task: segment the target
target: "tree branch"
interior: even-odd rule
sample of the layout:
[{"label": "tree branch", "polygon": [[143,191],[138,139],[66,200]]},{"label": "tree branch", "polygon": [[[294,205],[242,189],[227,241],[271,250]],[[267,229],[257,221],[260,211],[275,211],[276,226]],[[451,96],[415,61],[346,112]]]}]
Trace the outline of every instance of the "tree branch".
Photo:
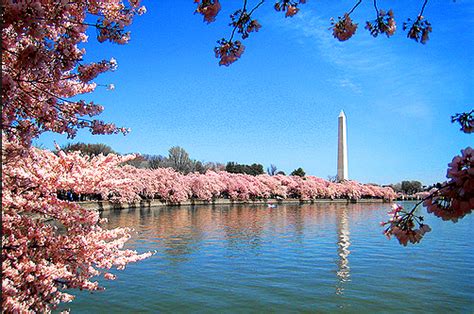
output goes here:
[{"label": "tree branch", "polygon": [[349,15],[361,4],[362,0],[359,0],[354,6],[347,14]]},{"label": "tree branch", "polygon": [[265,2],[265,0],[261,0],[248,14],[246,12],[247,0],[244,0],[242,11],[236,24],[233,29],[230,37],[229,42],[231,42],[238,27],[244,15],[248,15],[246,16],[250,19],[251,16],[253,12]]},{"label": "tree branch", "polygon": [[422,16],[425,8],[428,2],[428,0],[424,0],[424,2],[421,10],[419,16]]},{"label": "tree branch", "polygon": [[377,18],[379,14],[379,10],[377,6],[377,0],[374,0],[373,3],[375,9],[377,13]]}]

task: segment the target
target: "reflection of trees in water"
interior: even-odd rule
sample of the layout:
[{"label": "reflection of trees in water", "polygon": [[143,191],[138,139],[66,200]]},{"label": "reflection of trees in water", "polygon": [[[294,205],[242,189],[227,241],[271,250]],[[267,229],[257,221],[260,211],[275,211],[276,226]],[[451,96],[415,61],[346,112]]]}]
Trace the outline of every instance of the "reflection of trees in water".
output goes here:
[{"label": "reflection of trees in water", "polygon": [[295,242],[300,243],[304,242],[303,241],[304,235],[304,218],[302,213],[303,211],[301,207],[302,206],[299,206],[295,208],[291,216],[290,214],[290,223],[293,227],[294,225],[295,237]]},{"label": "reflection of trees in water", "polygon": [[204,238],[202,231],[207,229],[206,222],[210,220],[211,212],[205,208],[198,210],[194,208],[180,208],[165,207],[161,208],[143,208],[134,210],[116,211],[104,212],[102,216],[109,219],[109,227],[129,227],[134,229],[139,232],[139,236],[131,239],[127,244],[128,246],[135,247],[140,245],[140,241],[144,241],[148,243],[148,249],[150,249],[149,243],[156,243],[156,250],[161,251],[174,261],[183,261],[187,260],[189,255],[200,248],[199,242]]},{"label": "reflection of trees in water", "polygon": [[270,224],[267,229],[276,234],[286,234],[291,237],[289,238],[292,242],[302,245],[304,237],[305,219],[309,218],[304,216],[310,214],[313,218],[317,213],[313,210],[308,211],[306,208],[299,205],[289,204],[287,205],[278,205],[278,207],[273,209],[268,209],[268,216]]},{"label": "reflection of trees in water", "polygon": [[350,270],[348,257],[350,253],[349,247],[351,243],[350,240],[349,224],[348,213],[348,206],[341,206],[337,211],[337,223],[338,243],[337,241],[338,249],[338,258],[337,263],[338,269],[336,274],[338,279],[338,282],[336,286],[336,294],[343,294],[344,290],[344,286],[347,281],[350,281]]},{"label": "reflection of trees in water", "polygon": [[103,212],[101,216],[109,219],[108,228],[123,227],[129,227],[134,229],[139,233],[127,243],[127,247],[143,250],[156,250],[173,260],[187,260],[192,253],[207,245],[222,245],[236,251],[255,250],[264,245],[264,241],[273,241],[274,237],[279,237],[283,234],[293,247],[305,249],[305,244],[311,245],[314,243],[304,241],[304,237],[309,234],[327,238],[325,226],[333,225],[335,218],[337,222],[338,268],[337,274],[338,282],[338,293],[342,293],[344,282],[349,281],[350,271],[348,257],[350,252],[349,223],[356,224],[367,215],[371,215],[371,210],[381,208],[380,204],[347,204],[324,203],[311,205],[280,205],[276,208],[268,208],[264,206],[241,205],[233,206],[228,205],[185,207],[162,207]]},{"label": "reflection of trees in water", "polygon": [[189,260],[189,255],[191,254],[200,248],[199,244],[203,238],[201,224],[197,222],[200,218],[198,215],[205,217],[207,212],[197,212],[195,208],[191,207],[192,208],[174,208],[166,210],[156,217],[157,218],[153,225],[158,237],[157,240],[161,240],[160,245],[163,249],[163,251],[171,260],[177,262]]},{"label": "reflection of trees in water", "polygon": [[267,214],[264,207],[260,206],[256,207],[244,206],[231,207],[229,210],[221,211],[220,219],[222,224],[225,238],[229,248],[235,249],[239,249],[239,251],[243,251],[248,248],[255,249],[261,246],[261,238],[264,228],[264,219]]}]

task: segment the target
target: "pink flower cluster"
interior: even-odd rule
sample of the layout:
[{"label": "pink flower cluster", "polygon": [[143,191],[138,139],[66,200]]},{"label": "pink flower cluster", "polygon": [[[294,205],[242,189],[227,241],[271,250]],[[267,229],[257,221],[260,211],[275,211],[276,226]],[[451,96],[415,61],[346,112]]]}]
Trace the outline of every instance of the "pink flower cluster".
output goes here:
[{"label": "pink flower cluster", "polygon": [[207,23],[210,23],[215,21],[217,15],[221,9],[221,6],[219,0],[194,0],[194,2],[198,4],[198,6],[194,13],[197,13],[202,14],[204,19]]},{"label": "pink flower cluster", "polygon": [[455,156],[452,161],[448,166],[447,176],[449,180],[437,191],[432,194],[432,197],[427,198],[423,204],[427,207],[427,211],[445,220],[451,220],[455,222],[466,215],[471,213],[474,208],[474,150],[470,147],[461,151],[461,156]]},{"label": "pink flower cluster", "polygon": [[474,110],[469,111],[471,112],[458,113],[452,116],[451,118],[451,122],[456,123],[454,122],[458,122],[461,126],[460,130],[465,133],[469,134],[470,133],[474,133]]},{"label": "pink flower cluster", "polygon": [[372,36],[376,37],[380,34],[384,34],[388,37],[392,36],[396,30],[396,24],[393,11],[390,9],[386,14],[384,10],[378,10],[377,20],[373,21],[367,21],[365,29],[369,30]]},{"label": "pink flower cluster", "polygon": [[418,16],[416,20],[410,25],[412,19],[408,19],[408,21],[404,23],[403,28],[403,30],[407,30],[408,28],[408,32],[407,37],[423,44],[425,44],[429,39],[429,34],[432,30],[432,28],[430,22],[420,15],[421,16]]},{"label": "pink flower cluster", "polygon": [[241,56],[245,50],[245,46],[239,41],[227,41],[226,39],[222,39],[216,43],[220,45],[214,48],[215,56],[220,59],[219,65],[223,65],[228,66],[238,60]]},{"label": "pink flower cluster", "polygon": [[[384,232],[389,240],[393,235],[398,240],[400,244],[406,246],[409,242],[414,244],[419,242],[423,238],[424,234],[431,231],[431,228],[426,224],[422,224],[422,217],[418,217],[414,216],[412,212],[406,213],[402,206],[398,204],[394,204],[391,211],[387,212],[391,217],[388,222],[382,222],[381,225],[383,226],[388,225]],[[420,226],[416,229],[414,228],[416,225]]]},{"label": "pink flower cluster", "polygon": [[250,32],[258,32],[261,26],[257,20],[253,20],[247,11],[239,9],[230,16],[232,21],[230,25],[237,29],[238,33],[242,34],[242,39],[248,38]]},{"label": "pink flower cluster", "polygon": [[276,11],[280,11],[285,12],[286,10],[285,17],[291,17],[297,14],[299,10],[298,5],[301,4],[305,4],[307,0],[280,0],[275,3],[274,7]]},{"label": "pink flower cluster", "polygon": [[109,62],[105,60],[97,63],[92,63],[78,66],[78,76],[80,80],[84,83],[87,83],[94,79],[100,74],[108,71],[115,68],[116,67],[116,63],[115,59],[111,59],[114,61]]},{"label": "pink flower cluster", "polygon": [[340,17],[336,23],[332,18],[331,25],[332,23],[333,36],[339,40],[340,41],[345,41],[352,37],[356,31],[358,25],[357,24],[352,22],[352,20],[349,15],[349,14],[346,13],[341,19]]},{"label": "pink flower cluster", "polygon": [[[92,278],[101,274],[101,270],[107,270],[113,267],[123,269],[127,264],[149,257],[151,253],[140,254],[131,250],[123,249],[123,245],[130,237],[130,230],[126,228],[107,230],[102,228],[98,213],[83,208],[77,204],[58,199],[57,190],[74,190],[80,193],[98,193],[97,187],[117,165],[134,157],[100,156],[92,158],[84,157],[77,153],[65,154],[61,151],[58,155],[34,148],[26,149],[18,142],[11,142],[3,138],[2,149],[3,162],[2,169],[2,311],[15,313],[32,312],[47,312],[57,303],[71,301],[74,297],[64,291],[68,289],[96,290],[100,288]],[[104,278],[111,279],[114,277],[106,272]]]}]

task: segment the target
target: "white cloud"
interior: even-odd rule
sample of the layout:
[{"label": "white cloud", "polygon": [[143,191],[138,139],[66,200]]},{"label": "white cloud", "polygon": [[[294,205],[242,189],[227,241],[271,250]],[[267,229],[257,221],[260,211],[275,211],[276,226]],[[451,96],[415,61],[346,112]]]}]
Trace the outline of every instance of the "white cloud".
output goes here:
[{"label": "white cloud", "polygon": [[409,118],[425,119],[431,115],[431,111],[429,106],[426,103],[422,102],[411,102],[411,103],[403,105],[397,104],[397,106],[391,106],[391,107],[394,112],[398,113],[403,116]]},{"label": "white cloud", "polygon": [[362,90],[359,84],[354,82],[350,79],[346,77],[346,78],[339,79],[338,84],[343,88],[347,88],[351,89],[354,93],[361,94],[362,92]]},{"label": "white cloud", "polygon": [[[310,10],[302,10],[294,18],[285,20],[283,25],[294,34],[301,34],[294,40],[299,44],[316,50],[316,56],[335,68],[334,77],[327,80],[339,87],[346,88],[357,94],[363,94],[363,89],[359,83],[357,78],[362,75],[369,75],[383,71],[385,68],[390,67],[393,61],[396,57],[386,45],[375,44],[373,39],[359,36],[357,39],[353,39],[346,42],[340,42],[333,37],[331,32],[328,28],[330,27],[330,22]],[[379,56],[375,62],[373,56]],[[358,32],[362,32],[361,28]]]},{"label": "white cloud", "polygon": [[[360,95],[365,93],[382,98],[384,102],[383,106],[390,111],[403,116],[416,118],[431,117],[431,107],[425,104],[430,102],[420,88],[419,77],[434,77],[437,70],[435,65],[429,65],[424,62],[406,60],[413,55],[408,56],[400,52],[398,45],[390,45],[396,39],[372,38],[368,33],[364,33],[364,26],[360,23],[359,28],[353,38],[345,42],[340,42],[333,37],[329,29],[330,21],[318,15],[313,10],[303,10],[291,19],[286,19],[282,25],[296,35],[295,41],[308,49],[313,49],[316,57],[326,62],[335,69],[334,74],[326,80],[332,83],[338,89],[342,88]],[[396,99],[393,103],[389,103],[392,96]],[[378,101],[374,101],[374,105],[377,105]]]}]

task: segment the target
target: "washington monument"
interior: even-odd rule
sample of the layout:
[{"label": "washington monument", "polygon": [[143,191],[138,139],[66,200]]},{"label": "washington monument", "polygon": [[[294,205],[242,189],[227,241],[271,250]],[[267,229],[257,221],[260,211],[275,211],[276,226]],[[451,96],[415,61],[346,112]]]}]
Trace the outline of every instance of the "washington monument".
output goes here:
[{"label": "washington monument", "polygon": [[346,117],[342,109],[338,118],[338,155],[337,176],[337,180],[340,181],[344,180],[348,180],[348,170],[347,149],[347,145],[346,122]]}]

